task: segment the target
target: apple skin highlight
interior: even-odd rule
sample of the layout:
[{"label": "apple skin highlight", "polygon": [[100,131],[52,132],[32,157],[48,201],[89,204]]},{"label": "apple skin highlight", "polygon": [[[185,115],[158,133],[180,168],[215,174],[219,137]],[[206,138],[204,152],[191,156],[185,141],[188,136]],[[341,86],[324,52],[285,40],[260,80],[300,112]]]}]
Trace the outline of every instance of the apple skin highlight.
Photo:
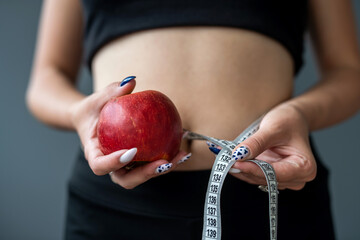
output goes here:
[{"label": "apple skin highlight", "polygon": [[135,147],[139,150],[132,161],[153,161],[161,159],[170,160],[174,158],[179,151],[183,133],[181,119],[179,114],[173,102],[164,94],[153,90],[148,90],[114,98],[108,101],[103,108],[100,114],[97,129],[97,134],[100,144],[101,151],[106,155],[122,149],[130,149]]}]

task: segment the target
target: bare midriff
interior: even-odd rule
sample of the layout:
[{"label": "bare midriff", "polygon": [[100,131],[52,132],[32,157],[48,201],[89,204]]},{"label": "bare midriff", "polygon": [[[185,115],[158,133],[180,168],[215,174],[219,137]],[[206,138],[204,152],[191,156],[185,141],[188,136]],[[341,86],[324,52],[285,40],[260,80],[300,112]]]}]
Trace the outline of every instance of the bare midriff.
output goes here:
[{"label": "bare midriff", "polygon": [[[290,53],[278,42],[268,37],[252,31],[223,27],[174,27],[141,31],[121,37],[109,43],[100,49],[94,58],[92,66],[94,83],[94,89],[99,90],[116,81],[120,81],[127,76],[135,75],[137,83],[134,92],[152,89],[157,90],[167,95],[176,105],[182,120],[183,127],[192,131],[218,138],[232,140],[242,132],[247,126],[261,115],[292,96],[294,63]],[[210,169],[214,161],[215,157],[204,141],[183,141],[181,149],[192,153],[192,157],[185,163],[178,166],[176,170],[199,170]]]}]

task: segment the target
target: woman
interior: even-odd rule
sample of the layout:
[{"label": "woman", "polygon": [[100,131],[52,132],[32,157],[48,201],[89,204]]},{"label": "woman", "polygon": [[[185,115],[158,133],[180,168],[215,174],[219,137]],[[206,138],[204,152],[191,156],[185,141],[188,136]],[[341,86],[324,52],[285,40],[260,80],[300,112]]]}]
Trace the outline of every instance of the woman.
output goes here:
[{"label": "woman", "polygon": [[[149,1],[85,1],[64,0],[45,2],[41,22],[31,81],[27,93],[27,102],[34,115],[48,125],[78,132],[86,157],[80,154],[70,181],[66,239],[199,239],[201,235],[203,205],[209,172],[215,158],[203,142],[183,141],[179,154],[169,162],[161,159],[131,170],[125,168],[138,149],[124,149],[105,156],[100,151],[95,129],[100,110],[110,98],[148,89],[155,89],[164,93],[174,102],[181,116],[184,128],[221,139],[233,139],[255,119],[266,112],[258,132],[237,147],[246,147],[249,153],[244,160],[257,158],[271,163],[276,171],[280,191],[279,220],[279,239],[334,239],[327,186],[327,171],[314,155],[308,138],[309,132],[341,122],[356,113],[360,106],[360,60],[350,2],[342,0],[278,1],[226,1],[211,3],[207,1],[173,1],[164,3]],[[249,162],[239,161],[233,167],[232,172],[225,183],[222,197],[223,239],[268,239],[267,197],[256,186],[265,184],[265,179],[259,168]],[[310,30],[321,72],[321,79],[312,89],[292,99],[293,79],[302,64],[301,58],[303,33],[306,28]],[[76,78],[83,56],[92,74],[95,92],[89,96],[82,95],[75,88]]]}]

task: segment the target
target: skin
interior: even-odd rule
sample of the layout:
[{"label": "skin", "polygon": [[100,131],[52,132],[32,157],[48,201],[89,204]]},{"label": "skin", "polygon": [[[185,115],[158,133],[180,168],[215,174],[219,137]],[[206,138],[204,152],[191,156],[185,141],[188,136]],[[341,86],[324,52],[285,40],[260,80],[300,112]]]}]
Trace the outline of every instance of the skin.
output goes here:
[{"label": "skin", "polygon": [[[309,145],[308,132],[336,124],[355,114],[360,109],[360,60],[351,5],[347,0],[311,0],[309,21],[311,36],[320,71],[320,79],[316,85],[300,96],[291,99],[293,87],[293,61],[290,54],[282,45],[270,38],[252,31],[223,27],[183,27],[156,29],[138,32],[121,37],[101,48],[94,58],[92,65],[95,92],[87,97],[75,90],[76,79],[81,62],[82,36],[82,17],[80,2],[71,0],[45,1],[42,15],[33,69],[27,93],[27,103],[32,113],[41,121],[51,126],[77,132],[84,148],[85,156],[93,172],[98,175],[111,174],[112,180],[125,188],[130,189],[158,175],[154,169],[168,161],[158,160],[129,171],[122,167],[126,166],[118,160],[127,150],[121,150],[105,156],[101,153],[96,135],[96,126],[100,109],[110,98],[148,89],[154,89],[164,93],[176,104],[182,119],[184,128],[218,138],[233,139],[255,119],[267,111],[258,132],[241,144],[250,150],[250,155],[244,160],[257,158],[271,163],[276,171],[280,189],[301,189],[316,176],[316,164]],[[164,174],[172,171],[210,169],[215,158],[203,142],[184,142],[180,152],[172,161],[173,167]],[[265,180],[260,169],[248,162],[237,162],[233,167],[241,170],[235,177],[252,184],[265,185]],[[138,78],[119,88],[119,81],[131,74]],[[191,159],[179,166],[178,162],[189,152],[193,153]],[[219,93],[224,93],[219,99]]]}]

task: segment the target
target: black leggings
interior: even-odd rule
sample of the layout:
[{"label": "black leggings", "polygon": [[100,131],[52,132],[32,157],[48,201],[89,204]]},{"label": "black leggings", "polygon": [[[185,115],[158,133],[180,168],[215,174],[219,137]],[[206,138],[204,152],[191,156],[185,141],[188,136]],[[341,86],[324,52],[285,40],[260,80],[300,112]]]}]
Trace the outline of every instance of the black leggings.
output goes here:
[{"label": "black leggings", "polygon": [[[113,239],[138,240],[146,239],[163,240],[182,240],[201,239],[203,203],[205,198],[206,185],[209,171],[201,171],[199,172],[176,172],[167,174],[151,180],[144,184],[139,186],[140,192],[142,187],[148,190],[143,196],[139,196],[139,200],[133,203],[134,208],[121,209],[95,200],[75,191],[70,191],[68,197],[68,204],[65,236],[67,240]],[[308,183],[302,191],[292,191],[288,190],[280,191],[279,198],[279,226],[278,233],[279,239],[303,240],[308,239],[334,239],[334,235],[326,183],[318,178],[314,182]],[[229,175],[226,179],[223,190],[221,202],[222,212],[222,240],[247,239],[269,239],[268,200],[267,194],[258,190],[256,186],[245,183]],[[178,179],[187,181],[189,190],[181,189],[173,191]],[[205,187],[197,190],[192,188],[192,181],[200,180],[198,175],[202,176]],[[158,187],[165,182],[169,189]],[[128,190],[130,195],[137,190]],[[172,209],[172,213],[166,213],[167,209]],[[174,193],[181,197],[173,198]],[[126,193],[123,198],[127,198]],[[136,206],[141,210],[136,210]]]},{"label": "black leggings", "polygon": [[70,202],[67,219],[66,232],[66,239],[77,240],[109,240],[113,239],[120,240],[134,240],[151,239],[158,240],[165,239],[169,240],[174,239],[201,239],[201,231],[202,218],[193,218],[162,216],[154,216],[142,215],[111,209],[88,201],[70,192]]},{"label": "black leggings", "polygon": [[[154,178],[132,190],[126,190],[112,183],[108,176],[98,177],[92,174],[89,180],[96,191],[85,190],[86,185],[79,185],[71,184],[68,198],[65,239],[70,240],[109,240],[113,239],[136,240],[150,239],[159,240],[182,240],[201,239],[203,207],[208,178],[211,171],[195,171],[191,172],[173,172]],[[300,191],[283,190],[279,193],[279,207],[278,238],[287,240],[324,239],[330,240],[334,238],[334,231],[331,217],[329,196],[327,188],[327,170],[318,162],[318,174],[315,180],[306,184],[305,188]],[[230,175],[225,178],[221,200],[222,222],[222,240],[247,239],[254,239],[265,240],[269,238],[268,199],[267,193],[261,192],[256,186],[245,183]],[[87,163],[81,154],[78,160],[82,164]],[[96,181],[104,181],[97,187]],[[81,176],[80,172],[77,176]]]}]

